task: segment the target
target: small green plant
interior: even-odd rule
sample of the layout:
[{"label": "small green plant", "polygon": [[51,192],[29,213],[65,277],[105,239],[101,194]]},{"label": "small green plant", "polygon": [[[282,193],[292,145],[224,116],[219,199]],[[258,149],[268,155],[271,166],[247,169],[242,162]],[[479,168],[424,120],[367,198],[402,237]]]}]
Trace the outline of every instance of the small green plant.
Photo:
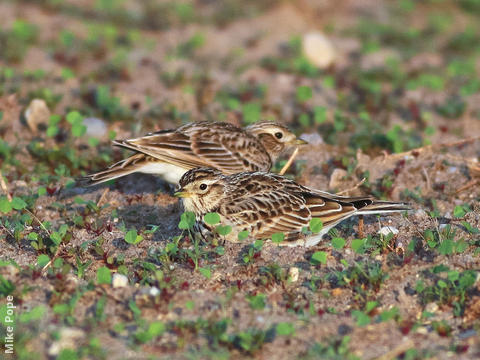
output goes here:
[{"label": "small green plant", "polygon": [[245,264],[249,264],[253,262],[255,258],[259,257],[264,244],[263,240],[256,240],[253,244],[249,246],[247,252],[248,253],[243,256],[243,260]]},{"label": "small green plant", "polygon": [[329,341],[328,344],[315,343],[315,346],[311,347],[307,353],[300,358],[305,359],[317,359],[342,360],[359,360],[360,358],[351,353],[349,349],[350,336],[345,336],[341,338],[336,338]]},{"label": "small green plant", "polygon": [[[465,302],[469,293],[472,289],[477,277],[477,272],[473,270],[468,270],[461,272],[454,270],[450,270],[445,266],[438,266],[424,272],[424,278],[418,281],[415,288],[422,306],[434,301],[442,305],[446,304],[453,307],[453,312],[455,316],[462,316],[464,311]],[[447,276],[442,276],[444,274]]]}]

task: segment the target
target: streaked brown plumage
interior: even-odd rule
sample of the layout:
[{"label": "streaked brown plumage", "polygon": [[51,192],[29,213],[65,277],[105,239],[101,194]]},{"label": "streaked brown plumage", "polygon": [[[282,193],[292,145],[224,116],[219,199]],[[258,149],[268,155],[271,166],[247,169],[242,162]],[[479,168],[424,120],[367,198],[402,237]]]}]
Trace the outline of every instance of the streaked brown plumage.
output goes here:
[{"label": "streaked brown plumage", "polygon": [[187,170],[198,167],[210,167],[218,169],[227,175],[244,171],[269,171],[278,157],[285,151],[292,147],[306,142],[299,139],[283,125],[271,122],[263,122],[254,124],[242,129],[230,124],[222,122],[199,122],[188,124],[176,129],[158,131],[138,138],[114,141],[112,144],[135,151],[135,154],[115,164],[103,171],[86,176],[91,184],[96,184],[136,172],[150,173],[159,175],[172,183],[177,183],[180,178]]},{"label": "streaked brown plumage", "polygon": [[[269,239],[274,233],[282,232],[285,236],[284,245],[300,245],[311,246],[317,244],[326,233],[340,222],[354,215],[387,213],[409,210],[408,204],[375,200],[370,197],[344,197],[305,187],[279,175],[263,172],[245,172],[227,176],[214,169],[206,168],[199,168],[188,171],[180,180],[180,188],[175,195],[183,198],[185,210],[195,213],[197,221],[197,229],[202,231],[205,236],[213,231],[213,227],[203,222],[204,214],[215,211],[220,215],[222,224],[232,226],[233,231],[225,238],[230,241],[238,242],[238,232],[247,230],[253,239]],[[320,233],[305,236],[302,231],[309,223],[312,218],[320,218],[324,226]]]}]

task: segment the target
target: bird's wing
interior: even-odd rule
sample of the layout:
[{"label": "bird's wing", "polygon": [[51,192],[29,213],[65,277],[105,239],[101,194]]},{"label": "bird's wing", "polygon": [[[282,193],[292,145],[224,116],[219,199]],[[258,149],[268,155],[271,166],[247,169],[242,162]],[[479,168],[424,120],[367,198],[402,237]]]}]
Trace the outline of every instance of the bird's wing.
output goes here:
[{"label": "bird's wing", "polygon": [[114,144],[146,154],[166,162],[189,169],[200,167],[215,167],[226,173],[234,173],[247,170],[258,170],[258,163],[265,162],[265,156],[269,157],[255,139],[247,135],[240,129],[225,123],[203,123],[190,124],[177,129],[157,132],[139,138],[113,142]]},{"label": "bird's wing", "polygon": [[248,196],[248,195],[227,202],[222,211],[237,226],[244,230],[248,230],[251,235],[256,238],[263,238],[267,239],[276,233],[284,233],[286,239],[295,238],[301,232],[303,227],[308,226],[311,217],[310,212],[302,198],[294,196],[283,191],[278,191]]},{"label": "bird's wing", "polygon": [[[358,211],[358,209],[354,202],[350,202],[347,198],[341,200],[335,195],[326,193],[306,192],[303,195],[306,205],[310,212],[312,218],[319,218],[325,227],[331,227],[345,219],[351,216]],[[372,201],[368,198],[358,198],[357,201]]]},{"label": "bird's wing", "polygon": [[219,131],[215,128],[209,128],[201,133],[197,133],[192,136],[192,150],[198,157],[209,163],[210,166],[217,168],[228,174],[232,174],[244,171],[270,170],[271,165],[271,161],[269,156],[259,141],[252,136],[241,131]]}]

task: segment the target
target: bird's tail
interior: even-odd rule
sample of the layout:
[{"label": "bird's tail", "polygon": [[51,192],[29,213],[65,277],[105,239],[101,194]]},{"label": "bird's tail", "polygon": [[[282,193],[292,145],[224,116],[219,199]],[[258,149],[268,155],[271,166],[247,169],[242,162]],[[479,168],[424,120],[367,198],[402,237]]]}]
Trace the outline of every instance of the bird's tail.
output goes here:
[{"label": "bird's tail", "polygon": [[373,200],[370,204],[366,204],[363,206],[359,206],[356,215],[377,214],[389,213],[407,211],[412,209],[408,203],[387,201],[377,200]]},{"label": "bird's tail", "polygon": [[131,156],[112,165],[106,169],[96,173],[90,174],[82,178],[78,181],[81,185],[90,186],[95,185],[114,179],[128,175],[132,173],[138,172],[142,172],[143,169],[149,165],[149,157],[141,153],[138,153]]}]

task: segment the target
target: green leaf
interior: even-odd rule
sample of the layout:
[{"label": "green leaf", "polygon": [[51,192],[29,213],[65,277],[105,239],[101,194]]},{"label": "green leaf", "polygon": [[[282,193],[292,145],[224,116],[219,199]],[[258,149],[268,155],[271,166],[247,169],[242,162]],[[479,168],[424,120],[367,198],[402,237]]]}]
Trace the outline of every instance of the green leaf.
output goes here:
[{"label": "green leaf", "polygon": [[62,349],[56,360],[78,360],[78,356],[75,350],[74,350],[66,348],[64,349]]},{"label": "green leaf", "polygon": [[462,221],[462,225],[466,228],[467,232],[471,233],[472,234],[478,234],[480,233],[480,229],[474,227],[469,223],[465,221]]},{"label": "green leaf", "polygon": [[437,249],[438,249],[439,253],[443,255],[451,255],[453,252],[454,246],[455,244],[453,240],[451,239],[444,239],[440,244]]},{"label": "green leaf", "polygon": [[391,309],[383,311],[380,315],[379,318],[381,322],[387,321],[391,319],[393,319],[397,317],[399,313],[399,309],[396,307],[392,307]]},{"label": "green leaf", "polygon": [[50,236],[50,238],[54,243],[54,244],[58,246],[61,242],[62,241],[62,237],[60,233],[58,232],[52,232]]},{"label": "green leaf", "polygon": [[179,223],[178,227],[183,230],[189,229],[193,228],[194,225],[196,220],[195,218],[195,214],[192,212],[187,212],[189,211],[185,212],[181,215],[181,220]]},{"label": "green leaf", "polygon": [[466,212],[463,206],[457,205],[454,209],[453,216],[456,218],[463,218],[466,214]]},{"label": "green leaf", "polygon": [[67,114],[66,118],[67,122],[73,125],[78,123],[82,123],[83,122],[83,118],[81,114],[77,111],[71,111]]},{"label": "green leaf", "polygon": [[12,200],[11,204],[14,209],[17,210],[21,210],[27,207],[27,203],[22,199],[18,197],[14,197]]},{"label": "green leaf", "polygon": [[315,123],[319,124],[324,123],[327,119],[327,112],[326,107],[320,106],[315,106],[313,109]]},{"label": "green leaf", "polygon": [[460,275],[458,271],[454,270],[452,270],[447,273],[448,280],[452,281],[453,282],[459,279]]},{"label": "green leaf", "polygon": [[220,225],[216,227],[216,230],[219,235],[224,236],[228,235],[232,230],[232,227],[228,225]]},{"label": "green leaf", "polygon": [[255,103],[248,103],[243,105],[243,109],[242,110],[245,123],[250,124],[254,123],[260,120],[261,114],[261,108],[259,104]]},{"label": "green leaf", "polygon": [[279,232],[272,234],[271,239],[273,240],[271,241],[278,244],[280,243],[284,240],[285,236],[283,232]]},{"label": "green leaf", "polygon": [[365,251],[365,240],[363,239],[354,239],[353,241],[352,239],[351,247],[355,252],[359,254],[363,254]]},{"label": "green leaf", "polygon": [[44,314],[46,313],[46,309],[44,305],[39,305],[34,308],[30,311],[21,313],[19,317],[19,321],[22,323],[28,323],[32,321],[38,320],[43,318]]},{"label": "green leaf", "polygon": [[327,253],[323,251],[316,251],[312,256],[310,262],[314,265],[322,264],[326,264],[327,258]]},{"label": "green leaf", "polygon": [[47,255],[43,254],[42,254],[38,256],[37,260],[37,264],[38,266],[43,268],[50,260],[50,259]]},{"label": "green leaf", "polygon": [[342,249],[345,245],[345,239],[340,237],[334,237],[331,242],[333,247],[336,249]]},{"label": "green leaf", "polygon": [[238,233],[238,240],[241,241],[245,240],[249,235],[249,231],[245,230]]},{"label": "green leaf", "polygon": [[281,322],[277,324],[276,329],[276,333],[277,335],[286,336],[292,335],[296,332],[295,331],[294,325],[288,322]]},{"label": "green leaf", "polygon": [[52,126],[48,126],[46,133],[46,134],[48,137],[52,137],[56,136],[59,132],[59,130],[58,126],[54,125],[50,125]]},{"label": "green leaf", "polygon": [[306,101],[313,97],[313,92],[311,88],[312,87],[307,86],[299,86],[297,89],[296,95],[297,101],[301,102],[301,103]]},{"label": "green leaf", "polygon": [[209,268],[201,268],[200,266],[199,271],[205,278],[210,279],[211,277],[211,269]]},{"label": "green leaf", "polygon": [[374,308],[378,306],[379,303],[376,301],[367,301],[367,303],[365,307],[365,311],[366,313],[370,313]]},{"label": "green leaf", "polygon": [[74,124],[72,127],[72,135],[77,137],[81,137],[82,136],[86,133],[87,127],[81,123],[79,124]]},{"label": "green leaf", "polygon": [[99,143],[100,142],[99,139],[91,137],[88,140],[88,144],[92,147],[96,147]]},{"label": "green leaf", "polygon": [[151,337],[153,338],[158,336],[164,333],[166,328],[164,323],[159,321],[155,321],[151,323],[150,324],[148,330],[149,335],[153,336]]},{"label": "green leaf", "polygon": [[358,310],[354,310],[352,311],[352,315],[356,320],[356,324],[359,326],[364,326],[370,324],[370,320],[371,321],[369,316],[363,312]]},{"label": "green leaf", "polygon": [[136,230],[134,229],[132,229],[128,231],[125,236],[125,241],[130,244],[135,245],[139,243],[143,240],[143,237],[140,235],[138,235]]},{"label": "green leaf", "polygon": [[100,284],[110,284],[112,279],[111,271],[105,266],[101,267],[97,270],[97,283]]},{"label": "green leaf", "polygon": [[70,307],[65,303],[60,303],[62,304],[58,304],[54,305],[53,310],[55,314],[61,315],[65,315],[69,314],[70,310]]},{"label": "green leaf", "polygon": [[5,213],[7,213],[11,211],[12,209],[12,204],[8,201],[7,197],[3,196],[1,197],[0,198],[0,212]]},{"label": "green leaf", "polygon": [[309,226],[310,230],[314,233],[318,233],[322,230],[323,226],[323,224],[320,218],[312,218],[309,223]]},{"label": "green leaf", "polygon": [[250,304],[250,307],[255,310],[261,310],[265,308],[266,304],[266,296],[263,294],[259,293],[259,294],[251,296],[247,296],[247,298]]},{"label": "green leaf", "polygon": [[437,286],[441,288],[445,288],[447,287],[447,283],[446,282],[442,280],[438,280],[437,285],[439,285]]},{"label": "green leaf", "polygon": [[218,224],[220,221],[220,216],[218,213],[212,212],[204,215],[204,220],[206,224],[213,225]]}]

